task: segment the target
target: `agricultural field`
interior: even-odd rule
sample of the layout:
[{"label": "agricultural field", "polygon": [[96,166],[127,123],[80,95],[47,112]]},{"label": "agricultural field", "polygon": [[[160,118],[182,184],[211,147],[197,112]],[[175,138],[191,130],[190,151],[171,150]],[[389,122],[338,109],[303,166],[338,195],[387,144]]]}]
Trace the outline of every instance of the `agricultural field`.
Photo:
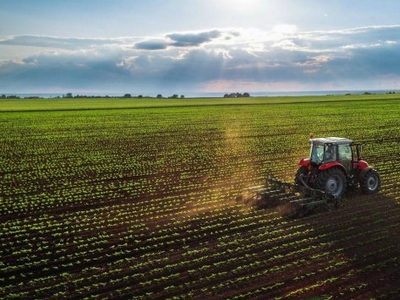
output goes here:
[{"label": "agricultural field", "polygon": [[[124,298],[147,299],[398,299],[400,292],[400,174],[398,161],[400,154],[400,95],[362,95],[279,98],[155,100],[138,99],[8,100],[0,101],[0,299]],[[382,182],[381,191],[371,197],[357,192],[346,197],[338,210],[315,213],[303,218],[291,219],[281,216],[275,208],[256,210],[239,200],[246,187],[263,184],[266,173],[292,182],[300,158],[309,155],[308,137],[311,132],[317,137],[330,136],[347,137],[363,143],[363,158],[379,170]]]}]

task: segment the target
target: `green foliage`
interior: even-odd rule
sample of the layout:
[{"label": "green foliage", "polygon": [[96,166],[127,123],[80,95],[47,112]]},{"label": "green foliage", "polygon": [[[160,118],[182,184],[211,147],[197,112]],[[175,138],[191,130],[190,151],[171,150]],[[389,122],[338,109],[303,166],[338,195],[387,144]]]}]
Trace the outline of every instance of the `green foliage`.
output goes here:
[{"label": "green foliage", "polygon": [[357,101],[367,102],[380,100],[399,100],[400,96],[396,94],[362,95],[346,95],[324,96],[281,97],[249,97],[231,99],[227,98],[184,98],[184,94],[179,97],[182,99],[163,99],[161,94],[154,98],[146,98],[140,95],[136,98],[114,98],[110,99],[104,98],[68,98],[46,99],[1,99],[0,112],[13,111],[31,111],[64,110],[78,110],[117,109],[131,108],[164,107],[201,106],[221,106],[240,105],[248,104],[257,105],[299,103],[326,103],[342,101],[348,102]]},{"label": "green foliage", "polygon": [[[394,167],[400,152],[400,121],[398,117],[400,102],[394,95],[280,98],[212,99],[113,99],[1,100],[0,133],[2,144],[0,151],[0,247],[1,297],[31,298],[68,297],[190,298],[194,296],[244,298],[312,297],[320,294],[335,298],[361,298],[389,294],[396,286],[397,265],[399,220],[399,172]],[[246,187],[263,183],[266,171],[286,180],[292,180],[299,158],[308,155],[310,131],[317,136],[344,136],[364,143],[364,158],[378,168],[382,177],[382,192],[372,199],[360,197],[337,212],[312,216],[308,219],[291,221],[281,218],[274,209],[257,211],[247,208],[235,199]],[[375,280],[366,283],[363,279],[370,276]]]}]

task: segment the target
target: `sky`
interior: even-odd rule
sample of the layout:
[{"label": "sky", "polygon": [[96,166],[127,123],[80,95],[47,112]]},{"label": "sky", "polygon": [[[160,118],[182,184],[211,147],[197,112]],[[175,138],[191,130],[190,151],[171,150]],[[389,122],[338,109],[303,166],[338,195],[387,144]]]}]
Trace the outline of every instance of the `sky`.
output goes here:
[{"label": "sky", "polygon": [[257,94],[276,92],[376,90],[400,90],[400,0],[338,0],[332,1],[310,0],[70,0],[0,0],[0,94],[21,93],[65,93],[93,95],[118,94],[170,96],[174,94],[189,96],[215,95],[235,92]]}]

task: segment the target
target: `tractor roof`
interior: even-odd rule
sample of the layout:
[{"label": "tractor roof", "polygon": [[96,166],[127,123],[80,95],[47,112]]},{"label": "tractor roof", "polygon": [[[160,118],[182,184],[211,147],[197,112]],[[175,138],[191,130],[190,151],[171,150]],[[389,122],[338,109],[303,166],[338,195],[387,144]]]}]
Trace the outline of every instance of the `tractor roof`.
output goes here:
[{"label": "tractor roof", "polygon": [[324,138],[314,138],[310,139],[310,143],[315,144],[350,144],[354,141],[353,140],[345,138],[335,137],[328,137]]}]

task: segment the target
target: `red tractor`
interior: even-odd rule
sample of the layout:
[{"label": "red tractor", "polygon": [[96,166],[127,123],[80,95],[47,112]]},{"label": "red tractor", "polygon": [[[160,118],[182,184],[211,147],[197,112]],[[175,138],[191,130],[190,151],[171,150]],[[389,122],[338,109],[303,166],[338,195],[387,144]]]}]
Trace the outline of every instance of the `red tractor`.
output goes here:
[{"label": "red tractor", "polygon": [[337,197],[342,197],[347,187],[354,187],[359,183],[362,191],[366,194],[373,194],[379,191],[380,185],[380,177],[379,173],[360,157],[362,145],[349,139],[336,137],[329,137],[325,138],[310,138],[311,145],[310,158],[302,159],[299,163],[300,166],[295,177],[295,184],[309,188],[323,191]]},{"label": "red tractor", "polygon": [[313,209],[317,207],[324,206],[331,210],[337,208],[342,199],[345,192],[348,187],[354,187],[359,184],[362,191],[366,194],[370,195],[378,192],[381,182],[379,173],[360,157],[362,145],[349,139],[336,137],[328,137],[326,138],[311,138],[310,141],[311,146],[310,157],[300,160],[298,170],[295,176],[294,184],[276,179],[270,176],[267,177],[265,185],[251,187],[247,189],[245,196],[241,197],[246,203],[250,203],[257,208],[266,208],[272,206],[286,206],[285,210],[287,215],[293,216],[306,215]]}]

